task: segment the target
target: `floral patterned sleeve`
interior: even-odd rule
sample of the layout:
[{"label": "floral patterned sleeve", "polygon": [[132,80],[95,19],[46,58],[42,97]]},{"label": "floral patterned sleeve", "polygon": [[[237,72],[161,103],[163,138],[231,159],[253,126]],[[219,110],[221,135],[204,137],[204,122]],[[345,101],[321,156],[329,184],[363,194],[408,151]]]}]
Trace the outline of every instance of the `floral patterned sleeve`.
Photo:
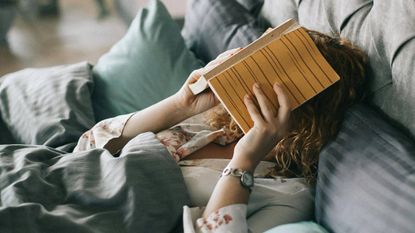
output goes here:
[{"label": "floral patterned sleeve", "polygon": [[186,206],[184,208],[183,220],[184,230],[185,233],[248,233],[248,227],[246,218],[247,208],[247,204],[234,204],[223,207],[212,213],[206,218],[200,218],[205,208],[193,207],[195,208],[190,208]]},{"label": "floral patterned sleeve", "polygon": [[[193,123],[183,122],[170,128],[157,133],[156,136],[176,161],[179,161],[188,155],[212,142],[213,142],[223,145],[230,143],[242,136],[227,131],[223,129],[215,130],[205,123],[201,122]],[[97,148],[103,148],[112,139],[120,137],[127,122],[134,113],[122,115],[112,118],[106,119],[98,123],[91,129],[84,133],[80,138],[77,145],[74,150],[74,152],[87,150]]]},{"label": "floral patterned sleeve", "polygon": [[188,155],[203,147],[212,142],[223,145],[226,145],[233,142],[242,136],[229,132],[224,129],[215,130],[206,124],[202,123],[186,123],[186,122],[177,125],[169,129],[162,131],[157,134],[157,137],[163,145],[165,145],[170,154],[174,157],[176,161],[179,161]]},{"label": "floral patterned sleeve", "polygon": [[212,131],[207,129],[204,129],[199,126],[193,125],[178,125],[169,129],[162,131],[156,135],[160,141],[167,149],[177,162],[179,161],[188,155],[212,142],[217,138],[223,135],[223,130]]},{"label": "floral patterned sleeve", "polygon": [[79,139],[77,145],[74,150],[74,152],[83,151],[96,148],[102,148],[112,139],[120,137],[123,131],[124,127],[127,122],[135,113],[129,113],[131,114],[121,115],[116,117],[103,120],[95,125],[94,127],[84,133]]}]

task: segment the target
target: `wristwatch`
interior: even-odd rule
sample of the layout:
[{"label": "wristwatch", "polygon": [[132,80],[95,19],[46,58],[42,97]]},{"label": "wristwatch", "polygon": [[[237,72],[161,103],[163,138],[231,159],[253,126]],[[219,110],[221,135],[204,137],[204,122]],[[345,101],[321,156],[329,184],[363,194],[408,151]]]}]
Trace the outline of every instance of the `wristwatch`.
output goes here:
[{"label": "wristwatch", "polygon": [[241,169],[236,168],[226,167],[223,171],[221,175],[222,176],[231,176],[238,177],[240,180],[241,185],[245,188],[246,188],[251,192],[254,185],[254,177],[252,173],[248,171],[245,171]]}]

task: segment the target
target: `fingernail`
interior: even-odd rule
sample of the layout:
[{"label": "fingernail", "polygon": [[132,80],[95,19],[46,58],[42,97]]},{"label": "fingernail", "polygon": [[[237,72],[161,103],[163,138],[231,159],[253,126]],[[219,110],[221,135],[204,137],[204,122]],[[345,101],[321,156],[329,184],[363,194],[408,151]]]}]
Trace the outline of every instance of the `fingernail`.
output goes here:
[{"label": "fingernail", "polygon": [[247,94],[244,96],[245,100],[250,101],[251,99],[251,97]]},{"label": "fingernail", "polygon": [[254,85],[255,88],[259,89],[260,88],[258,84],[256,82]]}]

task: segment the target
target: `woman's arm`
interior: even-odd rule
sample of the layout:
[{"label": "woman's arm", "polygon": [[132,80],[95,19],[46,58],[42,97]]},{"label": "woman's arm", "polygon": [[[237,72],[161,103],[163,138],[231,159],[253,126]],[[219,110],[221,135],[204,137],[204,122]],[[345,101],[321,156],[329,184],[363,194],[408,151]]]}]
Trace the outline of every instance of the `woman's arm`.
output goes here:
[{"label": "woman's arm", "polygon": [[126,122],[122,135],[118,138],[113,139],[106,144],[104,148],[108,149],[112,154],[124,147],[127,142],[136,136],[141,133],[150,131],[155,133],[172,126],[186,119],[191,116],[191,112],[179,104],[175,95],[173,95],[147,108],[137,112]]},{"label": "woman's arm", "polygon": [[[274,90],[278,97],[279,105],[279,109],[275,109],[271,103],[267,99],[258,85],[254,85],[253,91],[259,104],[259,110],[250,97],[246,96],[244,100],[250,115],[254,122],[254,126],[236,145],[233,157],[228,166],[228,167],[242,169],[253,173],[258,164],[287,132],[289,125],[289,116],[290,112],[288,98],[280,86],[274,84]],[[217,183],[203,215],[205,218],[215,211],[223,207],[233,204],[247,204],[249,196],[249,191],[241,185],[239,177],[227,176],[222,176]]]},{"label": "woman's arm", "polygon": [[196,82],[201,77],[203,73],[230,57],[239,50],[239,49],[229,50],[218,56],[219,57],[204,67],[191,73],[188,79],[179,91],[173,95],[147,108],[137,112],[128,120],[120,137],[110,140],[105,146],[112,154],[120,150],[130,140],[141,133],[150,131],[155,133],[168,128],[192,116],[205,111],[220,103],[211,90],[208,90],[197,95],[194,95],[189,88],[189,84]]}]

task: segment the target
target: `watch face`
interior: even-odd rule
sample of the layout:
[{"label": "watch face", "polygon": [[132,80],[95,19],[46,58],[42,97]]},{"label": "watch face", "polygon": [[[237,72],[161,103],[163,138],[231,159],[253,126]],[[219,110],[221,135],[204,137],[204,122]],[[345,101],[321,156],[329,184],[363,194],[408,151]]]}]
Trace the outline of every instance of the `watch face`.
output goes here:
[{"label": "watch face", "polygon": [[254,184],[254,179],[252,174],[248,172],[244,172],[241,178],[242,184],[247,187],[252,187]]}]

